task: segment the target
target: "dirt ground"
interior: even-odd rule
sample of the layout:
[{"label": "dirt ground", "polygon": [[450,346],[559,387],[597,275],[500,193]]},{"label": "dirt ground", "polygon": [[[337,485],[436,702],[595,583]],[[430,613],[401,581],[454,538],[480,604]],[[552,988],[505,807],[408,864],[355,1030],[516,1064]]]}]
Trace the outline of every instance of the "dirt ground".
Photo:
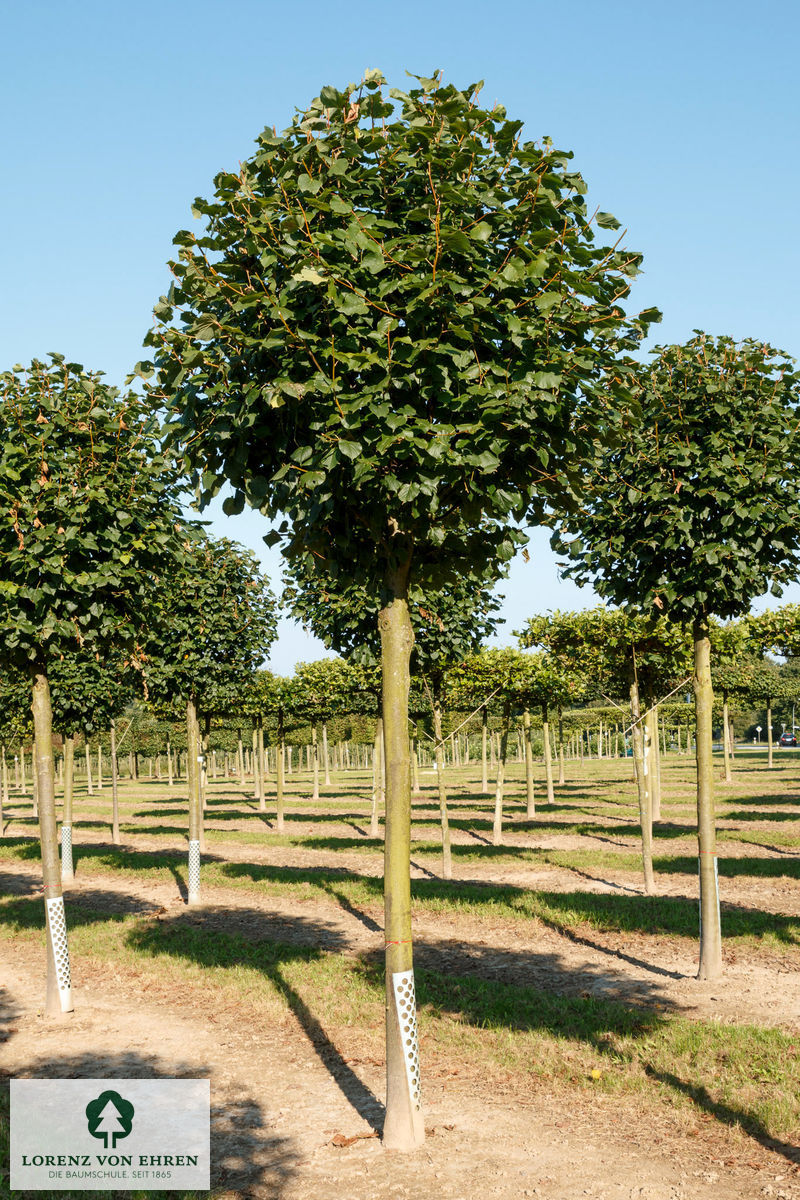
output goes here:
[{"label": "dirt ground", "polygon": [[[380,1035],[359,1036],[351,1027],[310,1027],[289,1010],[271,1026],[254,1028],[242,1008],[209,1004],[207,993],[164,981],[144,988],[131,967],[72,956],[76,1015],[60,1022],[43,1017],[43,951],[28,938],[5,941],[0,973],[0,1071],[7,1076],[203,1076],[212,1080],[212,1181],[217,1196],[322,1200],[332,1193],[345,1200],[470,1200],[475,1197],[618,1200],[800,1199],[800,1149],[758,1140],[695,1109],[639,1099],[477,1070],[423,1044],[423,1099],[428,1137],[420,1151],[408,1155],[385,1152],[377,1135],[382,1123],[383,1055]],[[740,946],[726,951],[725,977],[712,985],[695,980],[696,958],[682,939],[537,926],[532,946],[531,923],[458,913],[424,913],[415,918],[415,962],[446,972],[503,980],[563,994],[593,995],[718,1021],[800,1030],[800,980],[794,958]],[[207,888],[202,910],[187,910],[178,882],[94,873],[87,859],[70,891],[68,905],[199,923],[253,938],[303,942],[353,955],[380,954],[383,914],[379,905],[345,907],[330,900],[284,898],[217,886]],[[637,892],[637,878],[624,870],[576,870],[502,861],[456,864],[457,877],[555,891]],[[382,867],[379,854],[210,841],[209,855],[277,865],[336,866],[378,876]],[[795,879],[738,876],[721,880],[722,901],[796,915],[800,905]],[[32,897],[40,886],[38,864],[0,862],[0,892]],[[674,874],[658,880],[662,895],[696,897],[696,878]],[[540,847],[569,848],[573,834],[534,838],[511,833]],[[778,848],[736,845],[729,852],[779,856]],[[138,849],[170,844],[143,833],[127,840]],[[619,848],[635,849],[636,839],[623,837]],[[430,875],[428,863],[416,865],[415,874]]]}]

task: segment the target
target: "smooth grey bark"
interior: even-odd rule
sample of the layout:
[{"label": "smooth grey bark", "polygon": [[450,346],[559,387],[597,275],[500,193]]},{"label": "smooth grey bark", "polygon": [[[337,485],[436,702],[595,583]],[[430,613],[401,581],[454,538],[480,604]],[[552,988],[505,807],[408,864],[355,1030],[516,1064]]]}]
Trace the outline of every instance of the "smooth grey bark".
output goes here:
[{"label": "smooth grey bark", "polygon": [[708,980],[719,978],[722,971],[722,958],[713,785],[713,695],[710,662],[710,644],[707,619],[698,616],[693,623],[694,657],[694,671],[693,686],[695,698],[696,730],[697,800],[700,904],[700,953],[698,978]]},{"label": "smooth grey bark", "polygon": [[33,768],[38,784],[40,837],[46,931],[47,961],[45,1013],[51,1017],[62,1017],[73,1011],[69,961],[68,940],[65,920],[58,848],[52,733],[52,705],[45,661],[38,660],[31,663],[29,668],[32,687],[32,707],[35,753]]}]

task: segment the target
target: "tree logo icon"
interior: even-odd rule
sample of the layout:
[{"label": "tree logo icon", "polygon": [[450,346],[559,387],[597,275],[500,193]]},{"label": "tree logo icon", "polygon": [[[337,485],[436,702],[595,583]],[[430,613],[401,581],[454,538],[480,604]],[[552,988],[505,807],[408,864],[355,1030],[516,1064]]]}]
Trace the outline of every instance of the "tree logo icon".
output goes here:
[{"label": "tree logo icon", "polygon": [[90,1134],[94,1137],[104,1139],[104,1149],[114,1149],[118,1139],[127,1137],[131,1132],[135,1107],[115,1091],[106,1090],[88,1104],[85,1110]]}]

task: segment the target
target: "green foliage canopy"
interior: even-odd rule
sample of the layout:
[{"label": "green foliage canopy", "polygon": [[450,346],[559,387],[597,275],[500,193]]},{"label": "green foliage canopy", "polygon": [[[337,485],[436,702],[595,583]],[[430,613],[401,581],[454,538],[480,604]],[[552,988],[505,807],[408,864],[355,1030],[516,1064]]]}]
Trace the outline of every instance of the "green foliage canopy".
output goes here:
[{"label": "green foliage canopy", "polygon": [[614,410],[608,401],[624,391],[621,353],[636,346],[650,314],[630,323],[620,308],[641,256],[595,241],[595,227],[618,229],[613,216],[587,213],[584,182],[562,150],[521,140],[521,123],[479,104],[479,85],[462,90],[422,77],[410,91],[386,94],[382,75],[371,70],[359,86],[326,87],[284,133],[263,132],[255,155],[235,171],[218,174],[214,199],[194,201],[203,231],[178,233],[173,289],[158,304],[148,343],[155,351],[154,401],[172,412],[172,429],[206,501],[227,481],[234,487],[225,510],[237,513],[246,502],[284,523],[272,537],[286,539],[285,551],[380,588],[391,565],[413,558],[413,577],[434,584],[460,571],[493,576],[496,561],[509,559],[523,536],[508,518],[542,514],[547,499],[564,492],[584,451]]}]

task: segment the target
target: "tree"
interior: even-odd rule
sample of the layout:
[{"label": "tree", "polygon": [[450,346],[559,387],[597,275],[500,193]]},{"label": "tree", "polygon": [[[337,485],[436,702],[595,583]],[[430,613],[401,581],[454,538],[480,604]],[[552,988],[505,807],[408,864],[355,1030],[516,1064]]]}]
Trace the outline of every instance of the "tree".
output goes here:
[{"label": "tree", "polygon": [[0,529],[3,578],[0,584],[0,658],[26,672],[31,684],[48,953],[46,1012],[54,1016],[72,1010],[66,928],[59,867],[55,808],[50,675],[53,661],[80,648],[87,652],[132,639],[145,618],[151,575],[175,546],[179,518],[177,474],[160,451],[158,425],[133,392],[123,394],[58,354],[46,362],[35,360],[28,368],[15,367],[0,374],[0,511],[7,515]]},{"label": "tree", "polygon": [[[409,614],[414,636],[411,668],[420,681],[420,696],[427,695],[433,720],[438,793],[442,834],[443,877],[450,880],[452,869],[444,764],[442,715],[448,668],[477,649],[496,630],[500,605],[492,590],[492,583],[461,578],[453,580],[446,588],[426,591],[419,587],[411,588],[409,594]],[[380,645],[377,624],[380,602],[363,584],[348,581],[340,576],[328,577],[307,569],[302,562],[290,565],[284,597],[292,611],[328,645],[367,664],[379,661]],[[377,834],[377,787],[374,794],[372,833]]]},{"label": "tree", "polygon": [[653,363],[642,369],[636,396],[641,416],[632,419],[621,447],[602,454],[589,468],[586,505],[563,523],[555,541],[572,559],[567,572],[582,582],[590,579],[601,596],[644,613],[661,612],[669,620],[691,629],[693,639],[701,909],[700,978],[717,978],[722,968],[713,798],[712,719],[709,624],[712,615],[726,620],[745,614],[752,600],[771,586],[774,592],[797,574],[800,543],[800,474],[794,469],[800,450],[797,404],[800,399],[800,379],[789,357],[765,344],[697,333],[685,346],[658,347]]},{"label": "tree", "polygon": [[[51,695],[54,727],[60,731],[64,739],[64,785],[61,833],[61,883],[69,883],[74,879],[72,808],[73,802],[75,734],[82,729],[87,737],[91,731],[111,729],[113,739],[115,720],[141,689],[140,679],[131,668],[130,658],[117,648],[110,647],[102,655],[86,653],[78,648],[53,660],[50,671]],[[113,745],[111,757],[112,793],[112,841],[116,845],[120,844],[116,753]]]},{"label": "tree", "polygon": [[[595,244],[581,178],[547,139],[540,146],[520,139],[521,123],[479,105],[477,84],[462,92],[437,76],[386,96],[381,72],[369,71],[359,86],[326,87],[285,133],[263,132],[255,155],[236,172],[217,175],[214,199],[194,201],[205,230],[178,233],[173,289],[156,307],[157,324],[147,338],[157,360],[152,399],[172,412],[172,434],[196,474],[203,502],[229,482],[228,512],[238,512],[246,502],[282,523],[270,535],[288,555],[364,583],[380,601],[387,790],[386,871],[387,1102],[384,1145],[409,1149],[423,1139],[414,1031],[398,998],[414,991],[410,907],[410,802],[407,703],[412,642],[407,596],[414,583],[440,587],[448,578],[490,579],[524,539],[514,518],[538,518],[614,410],[613,399],[625,390],[619,353],[637,346],[644,323],[629,323],[619,306],[641,259],[618,248]],[[601,228],[619,227],[609,214],[596,215]]]},{"label": "tree", "polygon": [[198,714],[210,719],[216,711],[225,712],[237,702],[242,680],[261,666],[277,633],[276,601],[253,553],[230,541],[195,534],[184,559],[157,579],[153,595],[159,614],[143,644],[143,673],[151,699],[162,704],[180,700],[185,707],[187,729],[187,766],[189,799],[188,904],[200,903],[200,859],[203,843],[201,783],[202,747]]}]

